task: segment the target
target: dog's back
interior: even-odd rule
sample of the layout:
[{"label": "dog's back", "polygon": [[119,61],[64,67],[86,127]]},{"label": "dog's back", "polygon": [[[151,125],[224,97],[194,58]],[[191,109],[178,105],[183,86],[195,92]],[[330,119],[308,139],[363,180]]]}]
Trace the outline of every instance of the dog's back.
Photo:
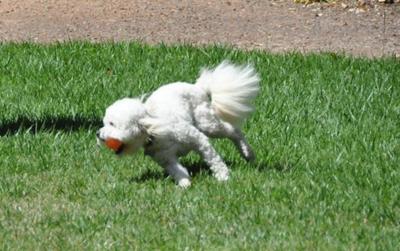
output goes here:
[{"label": "dog's back", "polygon": [[203,102],[207,102],[208,98],[206,92],[202,89],[195,85],[182,82],[178,82],[165,85],[156,90],[145,102],[146,109],[149,114],[154,117],[161,118],[172,122],[185,120],[186,122],[193,123],[193,109],[201,103]]},{"label": "dog's back", "polygon": [[145,104],[149,115],[168,121],[184,121],[193,124],[194,119],[193,112],[197,106],[205,102],[209,103],[211,108],[220,119],[230,123],[236,127],[240,127],[241,124],[245,119],[253,110],[252,102],[258,93],[259,89],[259,82],[260,78],[253,67],[249,65],[243,66],[237,66],[225,61],[213,70],[204,69],[201,73],[195,84],[190,84],[182,82],[178,82],[165,85],[156,90],[148,99]]}]

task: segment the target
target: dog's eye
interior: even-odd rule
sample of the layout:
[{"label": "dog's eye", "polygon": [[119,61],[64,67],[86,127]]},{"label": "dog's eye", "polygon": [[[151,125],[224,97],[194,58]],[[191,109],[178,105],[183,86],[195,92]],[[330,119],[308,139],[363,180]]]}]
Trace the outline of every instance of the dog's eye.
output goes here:
[{"label": "dog's eye", "polygon": [[113,122],[109,122],[109,125],[114,127],[115,126]]}]

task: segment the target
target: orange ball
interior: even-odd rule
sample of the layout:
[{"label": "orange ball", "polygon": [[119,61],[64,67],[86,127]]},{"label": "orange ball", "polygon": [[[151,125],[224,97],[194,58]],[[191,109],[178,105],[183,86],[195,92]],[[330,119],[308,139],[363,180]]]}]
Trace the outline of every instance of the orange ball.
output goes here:
[{"label": "orange ball", "polygon": [[113,138],[110,138],[106,139],[105,143],[107,147],[115,151],[118,151],[122,145],[124,143],[119,140]]}]

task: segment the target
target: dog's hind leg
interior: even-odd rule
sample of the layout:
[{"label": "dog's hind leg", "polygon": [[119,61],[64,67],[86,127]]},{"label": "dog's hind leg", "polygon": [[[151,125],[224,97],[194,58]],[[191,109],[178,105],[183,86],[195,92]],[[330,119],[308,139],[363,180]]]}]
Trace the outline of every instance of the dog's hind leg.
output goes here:
[{"label": "dog's hind leg", "polygon": [[226,129],[225,132],[228,132],[226,136],[227,137],[231,140],[232,140],[241,155],[246,161],[251,162],[255,160],[255,155],[251,147],[248,143],[243,134],[239,129],[235,128],[234,129],[233,133],[230,133],[231,129],[229,128],[231,125],[225,122],[223,122]]},{"label": "dog's hind leg", "polygon": [[248,143],[240,129],[235,127],[229,123],[224,121],[215,115],[212,109],[210,109],[208,105],[200,106],[196,109],[195,113],[197,125],[198,129],[207,135],[207,136],[217,138],[229,138],[233,142],[243,158],[247,161],[252,161],[256,158],[251,147]]},{"label": "dog's hind leg", "polygon": [[218,129],[220,130],[212,132],[211,137],[225,137],[230,139],[235,145],[241,155],[246,161],[250,162],[255,160],[255,156],[253,151],[251,147],[248,143],[243,134],[240,130],[234,127],[230,124],[226,122],[222,121],[219,121],[220,125],[219,124]]},{"label": "dog's hind leg", "polygon": [[229,172],[228,168],[219,155],[213,147],[209,141],[208,137],[200,131],[195,127],[188,124],[183,127],[185,129],[177,131],[176,132],[182,140],[184,144],[190,145],[191,150],[192,149],[201,155],[206,163],[210,166],[210,169],[216,179],[220,181],[224,181],[228,180],[229,176]]}]

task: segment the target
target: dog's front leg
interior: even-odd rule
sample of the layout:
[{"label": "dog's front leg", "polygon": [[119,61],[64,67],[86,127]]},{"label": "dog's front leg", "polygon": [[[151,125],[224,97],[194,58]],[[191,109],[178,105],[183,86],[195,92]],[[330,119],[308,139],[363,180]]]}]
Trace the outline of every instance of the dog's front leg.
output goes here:
[{"label": "dog's front leg", "polygon": [[171,157],[171,153],[165,152],[161,152],[152,157],[154,160],[165,169],[167,173],[171,176],[180,187],[185,188],[189,187],[191,184],[190,180],[190,176],[186,168],[179,163],[177,158],[175,157]]},{"label": "dog's front leg", "polygon": [[179,162],[175,161],[177,162],[172,162],[167,165],[166,165],[165,169],[166,169],[169,175],[171,175],[179,186],[185,188],[190,186],[191,185],[190,178],[189,174],[186,168],[182,166]]}]

